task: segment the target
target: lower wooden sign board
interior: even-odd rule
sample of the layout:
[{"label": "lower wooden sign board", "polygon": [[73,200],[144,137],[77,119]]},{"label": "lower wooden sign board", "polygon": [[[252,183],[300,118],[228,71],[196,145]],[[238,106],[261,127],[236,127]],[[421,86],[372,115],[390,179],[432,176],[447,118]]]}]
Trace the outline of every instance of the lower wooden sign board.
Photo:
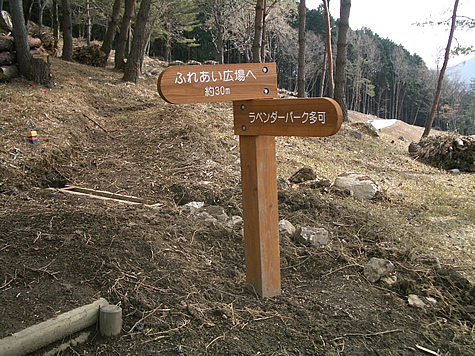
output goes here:
[{"label": "lower wooden sign board", "polygon": [[242,64],[202,65],[174,66],[170,67],[160,73],[157,83],[157,88],[160,95],[165,101],[175,104],[181,104],[232,101],[237,100],[273,98],[277,97],[277,76],[275,63],[244,63]]},{"label": "lower wooden sign board", "polygon": [[343,116],[341,108],[337,102],[330,98],[297,98],[293,99],[280,99],[233,101],[234,123],[234,134],[238,135],[259,136],[297,136],[324,137],[334,135],[340,128],[343,120]]}]

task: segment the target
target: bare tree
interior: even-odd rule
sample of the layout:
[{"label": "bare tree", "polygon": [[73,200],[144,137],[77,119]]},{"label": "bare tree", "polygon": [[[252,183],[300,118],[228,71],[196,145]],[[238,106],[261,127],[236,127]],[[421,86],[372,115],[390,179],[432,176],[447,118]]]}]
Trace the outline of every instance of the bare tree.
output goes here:
[{"label": "bare tree", "polygon": [[451,25],[449,36],[446,48],[445,53],[443,65],[440,72],[436,91],[430,114],[426,122],[425,129],[421,138],[421,139],[428,136],[431,130],[440,97],[442,86],[443,81],[449,58],[451,45],[456,25],[456,16],[459,0],[455,0],[455,2],[452,16]]},{"label": "bare tree", "polygon": [[127,62],[125,66],[123,80],[132,82],[137,83],[140,71],[141,57],[144,53],[143,49],[146,43],[146,27],[150,11],[151,3],[152,0],[142,0],[141,3],[137,18],[135,31],[131,47],[131,50],[127,58]]},{"label": "bare tree", "polygon": [[349,20],[351,5],[351,0],[340,0],[340,19],[337,43],[336,73],[335,80],[336,84],[335,87],[335,99],[342,108],[344,121],[348,121],[348,117],[345,93],[345,69],[347,58],[347,34],[349,26]]},{"label": "bare tree", "polygon": [[51,11],[52,21],[53,32],[54,44],[55,56],[57,55],[59,39],[59,28],[58,7],[58,1],[56,0],[52,0],[52,7]]},{"label": "bare tree", "polygon": [[66,61],[72,61],[72,52],[73,48],[72,35],[72,20],[71,13],[70,0],[61,0],[63,19],[63,40],[62,59]]},{"label": "bare tree", "polygon": [[261,49],[263,33],[263,25],[265,10],[265,0],[257,0],[256,6],[255,21],[255,27],[253,44],[252,48],[253,62],[258,63],[262,61],[261,54]]},{"label": "bare tree", "polygon": [[32,75],[31,61],[32,57],[30,53],[30,48],[28,42],[23,9],[21,0],[10,0],[10,8],[11,16],[13,27],[13,34],[15,46],[19,69],[20,74],[26,78],[30,80]]},{"label": "bare tree", "polygon": [[131,20],[135,9],[135,0],[125,0],[125,5],[124,12],[120,28],[119,36],[117,42],[114,60],[116,69],[124,69],[125,65],[125,59],[127,56],[126,52],[127,42],[129,36]]},{"label": "bare tree", "polygon": [[333,60],[332,56],[331,37],[330,17],[329,10],[329,0],[323,0],[324,8],[324,12],[326,28],[326,45],[328,61],[328,78],[329,96],[332,97],[334,96],[334,92],[333,69]]},{"label": "bare tree", "polygon": [[21,0],[12,0],[10,3],[10,8],[13,27],[13,34],[19,69],[20,74],[23,75],[26,79],[31,80],[48,87],[53,87],[53,82],[50,70],[50,65],[49,56],[45,58],[33,58],[30,52],[30,48],[29,46]]},{"label": "bare tree", "polygon": [[305,36],[306,14],[306,7],[305,0],[300,0],[299,9],[299,53],[298,62],[297,87],[298,97],[302,98],[305,97]]},{"label": "bare tree", "polygon": [[120,14],[121,8],[121,0],[115,0],[112,11],[111,16],[104,39],[101,50],[105,55],[103,62],[104,67],[107,63],[110,52],[112,49],[112,43],[113,43]]}]

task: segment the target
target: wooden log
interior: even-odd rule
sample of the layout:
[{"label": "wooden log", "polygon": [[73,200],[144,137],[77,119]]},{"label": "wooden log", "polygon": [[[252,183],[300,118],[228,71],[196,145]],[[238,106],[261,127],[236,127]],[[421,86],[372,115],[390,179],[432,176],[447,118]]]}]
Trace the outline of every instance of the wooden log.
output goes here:
[{"label": "wooden log", "polygon": [[[14,40],[12,36],[0,36],[0,52],[12,52],[14,49]],[[35,49],[41,47],[42,43],[41,38],[29,37],[28,38],[27,40],[30,47],[30,49]]]},{"label": "wooden log", "polygon": [[30,54],[33,56],[31,57],[36,57],[47,56],[47,53],[40,47],[36,48],[31,48],[30,50]]},{"label": "wooden log", "polygon": [[42,44],[41,39],[32,37],[28,37],[28,43],[30,47],[30,49],[39,48],[41,45]]},{"label": "wooden log", "polygon": [[14,47],[14,40],[12,36],[0,36],[0,50],[1,52],[6,51],[10,52],[13,51]]},{"label": "wooden log", "polygon": [[100,308],[99,321],[99,326],[101,335],[107,337],[119,335],[121,331],[122,327],[122,307],[115,305],[108,305]]},{"label": "wooden log", "polygon": [[4,81],[9,80],[16,77],[19,73],[18,67],[15,63],[14,65],[5,66],[1,66],[0,69],[0,81]]},{"label": "wooden log", "polygon": [[101,298],[93,303],[70,311],[60,315],[55,318],[46,321],[36,325],[32,326],[10,336],[0,340],[0,355],[7,355],[11,356],[28,354],[74,333],[93,325],[97,322],[100,308],[108,305],[107,299]]},{"label": "wooden log", "polygon": [[6,65],[10,65],[16,62],[16,57],[15,53],[11,52],[0,52],[0,65],[2,66]]}]

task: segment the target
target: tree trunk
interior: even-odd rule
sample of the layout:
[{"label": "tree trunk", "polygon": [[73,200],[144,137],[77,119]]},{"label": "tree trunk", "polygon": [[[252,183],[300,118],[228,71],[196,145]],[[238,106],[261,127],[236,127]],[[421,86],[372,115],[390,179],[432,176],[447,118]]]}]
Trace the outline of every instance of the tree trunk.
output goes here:
[{"label": "tree trunk", "polygon": [[323,63],[321,73],[321,78],[319,90],[319,97],[323,97],[324,91],[325,80],[326,72],[326,53],[324,50],[323,55]]},{"label": "tree trunk", "polygon": [[103,64],[104,68],[106,66],[110,53],[114,39],[119,18],[121,9],[121,0],[115,0],[113,7],[110,21],[109,21],[107,29],[101,49],[101,51],[105,53]]},{"label": "tree trunk", "polygon": [[217,22],[217,46],[218,54],[219,64],[224,64],[224,41],[223,26]]},{"label": "tree trunk", "polygon": [[166,30],[165,47],[165,51],[164,55],[166,63],[167,62],[171,62],[171,34],[170,36],[171,28],[171,23],[168,21],[167,20],[166,26]]},{"label": "tree trunk", "polygon": [[137,84],[140,70],[141,56],[143,54],[143,48],[145,44],[146,36],[146,27],[150,10],[151,4],[151,0],[142,0],[140,8],[137,17],[136,24],[137,24],[134,35],[132,43],[131,50],[128,57],[124,72],[123,80],[133,82]]},{"label": "tree trunk", "polygon": [[55,55],[56,55],[58,51],[59,35],[59,29],[58,8],[58,4],[57,0],[53,0],[52,5],[52,14],[51,12],[52,20],[53,31],[54,43]]},{"label": "tree trunk", "polygon": [[24,0],[23,3],[23,12],[25,25],[27,24],[30,19],[32,7],[34,1],[32,0]]},{"label": "tree trunk", "polygon": [[125,65],[126,52],[127,42],[131,20],[134,12],[135,6],[135,0],[125,0],[124,12],[122,20],[118,39],[116,47],[115,56],[115,69],[124,69]]},{"label": "tree trunk", "polygon": [[86,31],[85,29],[86,42],[87,46],[90,46],[91,44],[91,26],[92,28],[91,19],[90,0],[86,0]]},{"label": "tree trunk", "polygon": [[50,69],[51,66],[50,57],[46,55],[46,56],[33,57],[31,62],[32,72],[32,80],[49,88],[53,88],[54,84]]},{"label": "tree trunk", "polygon": [[255,27],[253,44],[252,49],[252,61],[255,63],[260,63],[262,60],[260,56],[261,52],[261,48],[263,32],[263,21],[265,9],[264,8],[264,0],[257,0],[256,8],[255,23]]},{"label": "tree trunk", "polygon": [[29,80],[31,80],[32,75],[31,66],[31,57],[29,45],[28,43],[25,22],[21,0],[10,0],[10,9],[13,27],[13,34],[17,58],[19,69],[20,74]]},{"label": "tree trunk", "polygon": [[298,59],[298,70],[297,87],[298,97],[303,98],[305,97],[305,35],[306,13],[306,7],[305,0],[300,0],[299,7],[299,19],[298,42],[299,46]]},{"label": "tree trunk", "polygon": [[72,52],[73,48],[72,37],[72,20],[71,15],[70,0],[61,0],[63,19],[63,42],[62,59],[66,61],[72,61]]},{"label": "tree trunk", "polygon": [[451,45],[456,25],[456,16],[459,0],[455,0],[452,18],[451,23],[451,27],[448,42],[446,47],[443,65],[441,70],[439,76],[437,87],[435,95],[430,114],[426,122],[425,129],[421,138],[421,139],[428,136],[431,130],[440,97],[443,81],[449,58]]},{"label": "tree trunk", "polygon": [[266,16],[267,16],[266,12],[266,8],[267,4],[266,5],[266,0],[264,0],[263,5],[263,9],[264,9],[263,13],[262,22],[262,32],[261,41],[260,54],[261,62],[265,62],[266,48],[267,44],[266,33]]},{"label": "tree trunk", "polygon": [[345,70],[347,58],[347,32],[349,28],[349,20],[351,5],[351,0],[340,0],[340,19],[337,43],[336,73],[335,78],[335,99],[339,104],[342,109],[344,121],[348,121],[348,112],[345,93]]},{"label": "tree trunk", "polygon": [[328,6],[328,0],[323,0],[324,8],[324,12],[326,28],[326,45],[328,60],[328,77],[329,97],[333,98],[334,94],[333,68],[332,48],[331,45],[331,37],[330,16]]}]

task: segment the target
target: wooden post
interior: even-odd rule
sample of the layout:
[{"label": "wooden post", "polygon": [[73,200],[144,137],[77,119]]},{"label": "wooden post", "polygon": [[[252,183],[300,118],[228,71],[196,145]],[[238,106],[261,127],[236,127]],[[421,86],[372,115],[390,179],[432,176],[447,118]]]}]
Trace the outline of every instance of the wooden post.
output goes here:
[{"label": "wooden post", "polygon": [[280,261],[278,225],[278,210],[276,164],[275,143],[275,138],[271,136],[240,136],[240,146],[244,230],[246,273],[246,280],[261,297],[271,297],[281,294]]},{"label": "wooden post", "polygon": [[101,335],[106,337],[119,335],[121,331],[122,325],[122,310],[120,306],[114,305],[108,305],[100,308],[99,317],[99,326]]}]

